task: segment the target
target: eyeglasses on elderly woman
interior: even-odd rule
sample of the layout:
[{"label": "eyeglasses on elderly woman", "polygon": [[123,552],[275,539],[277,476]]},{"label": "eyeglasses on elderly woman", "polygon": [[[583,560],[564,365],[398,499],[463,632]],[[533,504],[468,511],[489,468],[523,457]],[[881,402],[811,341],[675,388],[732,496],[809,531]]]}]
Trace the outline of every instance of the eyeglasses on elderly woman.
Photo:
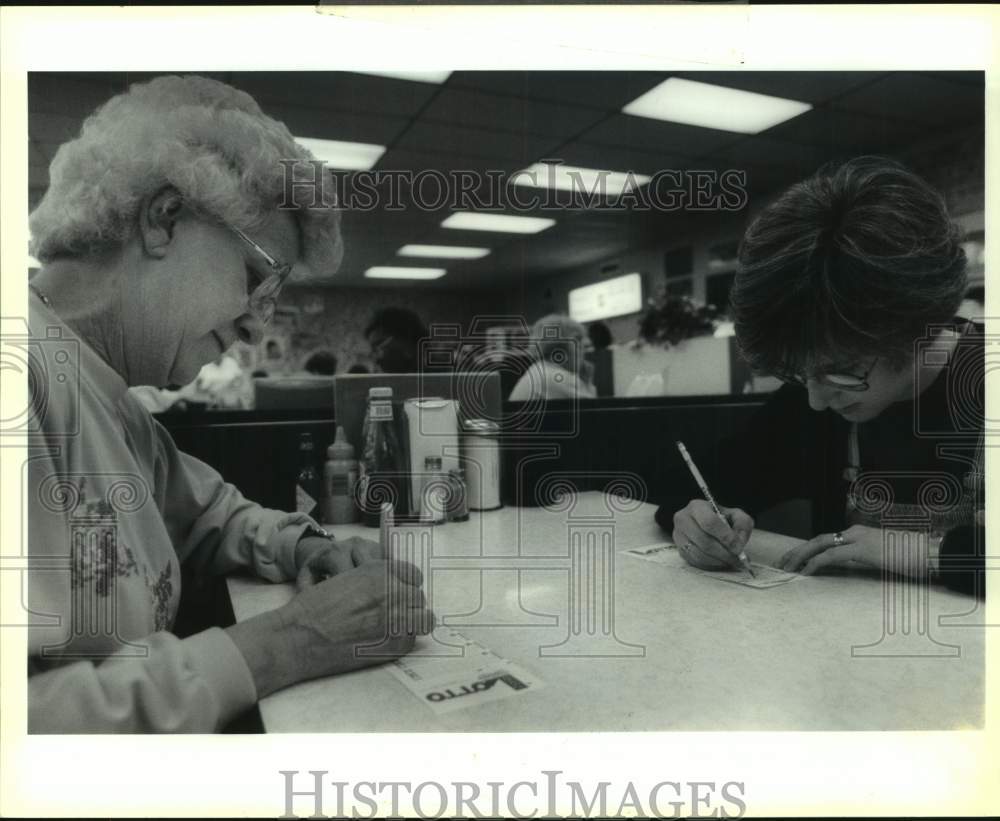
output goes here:
[{"label": "eyeglasses on elderly woman", "polygon": [[288,277],[292,269],[292,265],[279,261],[241,230],[227,223],[223,223],[254,250],[273,273],[258,284],[250,293],[248,299],[249,310],[265,325],[271,321],[276,310],[278,295],[284,282]]}]

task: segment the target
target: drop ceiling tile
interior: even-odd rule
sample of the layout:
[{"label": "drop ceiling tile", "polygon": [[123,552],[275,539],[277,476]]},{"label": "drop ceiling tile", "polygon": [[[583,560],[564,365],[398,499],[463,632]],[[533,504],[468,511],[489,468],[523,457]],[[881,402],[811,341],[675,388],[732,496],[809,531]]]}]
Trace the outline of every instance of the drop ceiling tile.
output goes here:
[{"label": "drop ceiling tile", "polygon": [[47,170],[50,163],[51,159],[47,152],[36,140],[29,138],[29,166],[34,167],[39,167]]},{"label": "drop ceiling tile", "polygon": [[78,136],[83,122],[83,117],[33,110],[28,114],[28,131],[30,138],[41,146],[43,150],[53,156],[57,147]]},{"label": "drop ceiling tile", "polygon": [[394,147],[401,149],[465,154],[493,159],[532,162],[538,157],[543,155],[557,143],[559,139],[523,134],[505,133],[418,121],[397,140]]},{"label": "drop ceiling tile", "polygon": [[877,117],[835,109],[822,108],[810,111],[792,120],[769,129],[766,133],[769,138],[810,145],[819,149],[832,159],[863,152],[874,153],[891,151],[902,145],[916,141],[923,135],[920,129],[909,123],[885,117]]},{"label": "drop ceiling tile", "polygon": [[[730,175],[722,176],[725,172],[735,171],[745,175],[744,189],[750,196],[782,189],[811,175],[817,169],[812,167],[796,170],[787,166],[778,166],[765,164],[724,162],[710,163],[706,161],[705,166],[713,165],[719,176],[719,184],[720,192],[725,179],[726,191],[734,192],[739,185],[738,179]],[[728,192],[726,196],[733,196]]]},{"label": "drop ceiling tile", "polygon": [[33,180],[29,187],[28,206],[29,214],[38,206],[45,194],[47,189],[47,185],[35,185]]},{"label": "drop ceiling tile", "polygon": [[28,72],[28,85],[29,113],[44,112],[75,118],[81,123],[83,118],[89,115],[99,106],[116,94],[125,90],[128,84],[122,74],[111,74],[102,79],[95,77],[80,77],[73,73],[56,73]]},{"label": "drop ceiling tile", "polygon": [[637,149],[649,152],[665,153],[691,157],[702,155],[734,140],[734,134],[730,132],[656,120],[622,114],[618,114],[601,123],[580,136],[580,141]]},{"label": "drop ceiling tile", "polygon": [[411,242],[418,236],[438,225],[443,217],[431,212],[408,207],[399,210],[348,208],[344,210],[342,228],[345,244],[358,243],[367,244],[375,242],[392,244],[396,238]]},{"label": "drop ceiling tile", "polygon": [[266,113],[285,124],[295,136],[389,145],[411,122],[407,118],[314,108],[292,107],[275,107]]},{"label": "drop ceiling tile", "polygon": [[450,171],[469,170],[482,172],[488,169],[515,171],[523,166],[516,160],[506,161],[452,152],[426,151],[418,151],[391,146],[380,159],[376,167],[380,169],[402,169],[415,171],[428,170]]},{"label": "drop ceiling tile", "polygon": [[48,187],[50,182],[49,171],[50,163],[46,158],[44,152],[37,147],[33,141],[29,141],[28,185],[30,190],[38,189],[44,192]]},{"label": "drop ceiling tile", "polygon": [[545,100],[567,104],[598,108],[609,112],[618,111],[627,103],[659,83],[669,75],[660,72],[594,71],[455,71],[447,83],[448,87],[461,87],[511,95],[536,100]]},{"label": "drop ceiling tile", "polygon": [[603,112],[593,109],[550,102],[457,89],[444,89],[427,106],[421,114],[421,119],[487,129],[559,137],[570,137],[591,126],[605,116]]},{"label": "drop ceiling tile", "polygon": [[891,75],[841,97],[833,104],[838,110],[855,111],[874,116],[889,117],[927,125],[966,124],[980,121],[984,118],[985,96],[984,89],[935,77],[906,72]]},{"label": "drop ceiling tile", "polygon": [[985,88],[985,71],[943,71],[920,71],[919,74],[965,85],[971,85],[982,90]]},{"label": "drop ceiling tile", "polygon": [[283,105],[292,104],[336,110],[409,117],[414,117],[439,90],[439,85],[345,72],[237,72],[230,75],[230,83],[248,92],[266,109],[265,102]]},{"label": "drop ceiling tile", "polygon": [[720,148],[708,155],[706,159],[727,163],[737,167],[752,165],[786,166],[802,173],[810,173],[827,159],[827,153],[819,146],[780,140],[761,134],[742,138],[731,144]]},{"label": "drop ceiling tile", "polygon": [[732,71],[726,72],[708,71],[704,72],[692,71],[677,74],[686,79],[816,104],[821,103],[885,75],[884,72],[816,71]]},{"label": "drop ceiling tile", "polygon": [[373,171],[348,176],[345,181],[345,196],[366,204],[374,195],[381,204],[400,203],[406,208],[436,212],[444,209],[477,210],[504,205],[507,201],[508,177],[511,171],[521,167],[520,163],[504,163],[485,159],[398,150],[392,150],[386,154]]}]

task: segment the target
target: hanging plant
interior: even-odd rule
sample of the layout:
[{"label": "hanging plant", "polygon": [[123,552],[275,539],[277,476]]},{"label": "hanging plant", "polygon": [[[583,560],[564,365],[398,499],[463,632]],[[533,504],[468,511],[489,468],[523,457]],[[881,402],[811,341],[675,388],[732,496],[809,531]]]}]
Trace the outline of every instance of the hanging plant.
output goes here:
[{"label": "hanging plant", "polygon": [[664,347],[670,347],[690,338],[712,334],[715,328],[715,321],[722,313],[713,305],[698,305],[690,297],[670,295],[663,290],[657,297],[649,299],[647,309],[640,322],[639,331],[640,338],[643,342]]}]

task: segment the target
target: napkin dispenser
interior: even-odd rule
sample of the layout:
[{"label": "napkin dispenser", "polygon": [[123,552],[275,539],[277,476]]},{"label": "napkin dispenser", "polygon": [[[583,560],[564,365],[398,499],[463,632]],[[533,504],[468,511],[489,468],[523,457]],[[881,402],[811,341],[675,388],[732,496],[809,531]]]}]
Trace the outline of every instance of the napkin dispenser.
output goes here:
[{"label": "napkin dispenser", "polygon": [[425,461],[428,456],[440,457],[442,461],[441,468],[444,473],[460,467],[459,454],[458,401],[434,397],[405,399],[404,409],[407,425],[411,480],[410,485],[411,511],[419,511],[422,483],[419,478],[425,471]]}]

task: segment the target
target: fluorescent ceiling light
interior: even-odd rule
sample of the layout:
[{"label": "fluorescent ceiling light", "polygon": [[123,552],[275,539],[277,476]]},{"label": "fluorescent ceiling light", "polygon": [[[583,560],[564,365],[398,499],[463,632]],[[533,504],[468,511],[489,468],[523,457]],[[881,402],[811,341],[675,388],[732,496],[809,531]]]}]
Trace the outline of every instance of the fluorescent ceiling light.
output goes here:
[{"label": "fluorescent ceiling light", "polygon": [[453,214],[441,223],[443,228],[511,233],[533,234],[544,230],[555,224],[555,220],[537,217],[529,217],[469,212],[458,212]]},{"label": "fluorescent ceiling light", "polygon": [[439,71],[399,71],[387,70],[385,71],[357,71],[357,73],[376,76],[380,76],[398,79],[428,83],[439,84],[444,83],[451,74],[451,70]]},{"label": "fluorescent ceiling light", "polygon": [[386,266],[375,266],[366,270],[364,276],[368,278],[379,279],[403,279],[426,280],[438,279],[446,274],[446,269]]},{"label": "fluorescent ceiling light", "polygon": [[648,183],[652,179],[649,176],[578,167],[563,164],[547,163],[537,163],[516,173],[511,177],[513,184],[541,188],[549,187],[584,194],[616,195]]},{"label": "fluorescent ceiling light", "polygon": [[295,137],[296,142],[311,152],[315,157],[333,168],[349,170],[370,170],[377,162],[386,150],[386,146],[362,143],[312,138]]},{"label": "fluorescent ceiling light", "polygon": [[401,256],[414,257],[424,257],[448,259],[480,259],[491,253],[489,248],[454,246],[408,244],[400,248],[396,253]]},{"label": "fluorescent ceiling light", "polygon": [[708,84],[675,77],[671,77],[623,107],[623,113],[642,117],[747,134],[755,134],[810,110],[813,105],[803,102]]}]

